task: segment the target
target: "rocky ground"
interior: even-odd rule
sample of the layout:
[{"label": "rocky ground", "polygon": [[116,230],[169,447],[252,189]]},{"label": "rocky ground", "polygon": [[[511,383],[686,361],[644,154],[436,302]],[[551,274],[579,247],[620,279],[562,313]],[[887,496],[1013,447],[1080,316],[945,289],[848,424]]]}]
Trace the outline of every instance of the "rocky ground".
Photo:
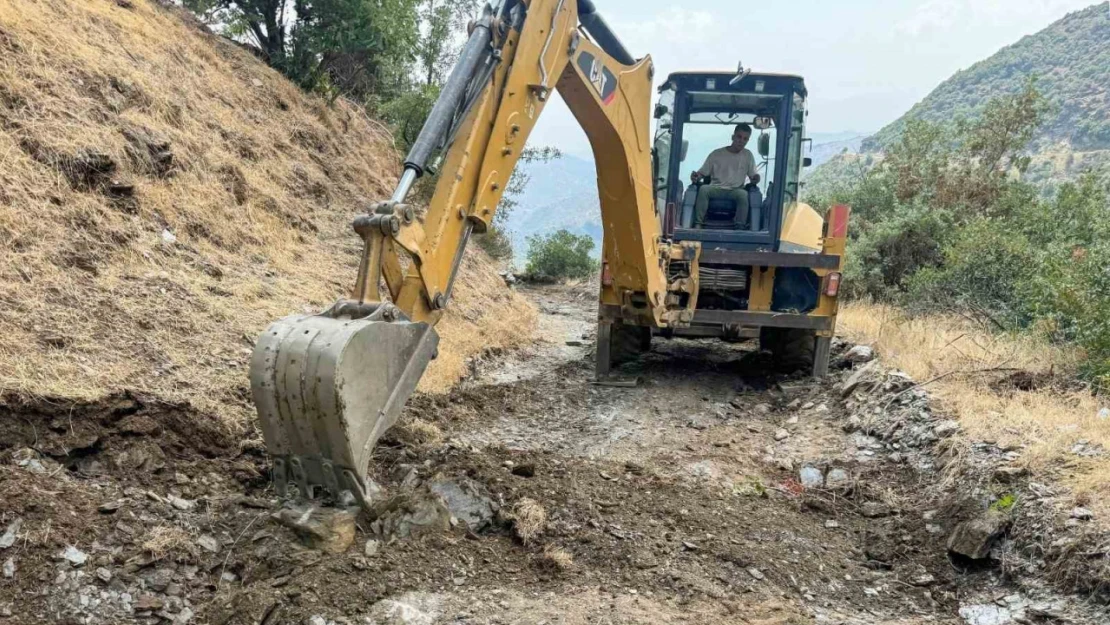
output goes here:
[{"label": "rocky ground", "polygon": [[1107,547],[1082,508],[1056,510],[1052,486],[1032,483],[1012,464],[1022,451],[961,438],[959,424],[932,412],[926,387],[882,366],[865,348],[837,345],[835,374],[824,381],[768,375],[766,359],[748,344],[659,340],[653,352],[621,372],[641,382],[632,388],[593,384],[594,291],[583,285],[525,290],[541,307],[541,340],[529,349],[480,363],[470,380],[448,395],[414,397],[404,421],[378,449],[372,476],[384,491],[372,512],[289,509],[273,496],[260,439],[228,440],[214,422],[186,407],[128,395],[79,406],[7,397],[0,410],[0,623],[338,623],[743,623],[747,624],[1098,623],[1106,620]]}]

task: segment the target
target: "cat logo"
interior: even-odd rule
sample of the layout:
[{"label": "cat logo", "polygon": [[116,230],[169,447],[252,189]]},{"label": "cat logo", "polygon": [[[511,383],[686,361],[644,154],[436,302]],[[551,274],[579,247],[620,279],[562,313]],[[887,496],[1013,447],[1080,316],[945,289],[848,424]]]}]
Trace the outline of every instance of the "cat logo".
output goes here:
[{"label": "cat logo", "polygon": [[603,67],[599,60],[595,58],[591,66],[589,78],[591,83],[593,84],[598,93],[603,93],[606,82],[606,77],[604,72],[602,71]]},{"label": "cat logo", "polygon": [[584,51],[579,54],[576,65],[581,73],[594,88],[604,105],[609,105],[615,97],[617,82],[617,78],[602,61],[589,52]]}]

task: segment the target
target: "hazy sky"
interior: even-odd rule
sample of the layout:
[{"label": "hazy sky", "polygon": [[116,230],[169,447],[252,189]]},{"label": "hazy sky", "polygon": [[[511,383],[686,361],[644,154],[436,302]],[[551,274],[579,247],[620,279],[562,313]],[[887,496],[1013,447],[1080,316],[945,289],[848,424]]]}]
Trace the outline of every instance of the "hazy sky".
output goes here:
[{"label": "hazy sky", "polygon": [[[810,132],[874,131],[898,117],[945,78],[1028,34],[1036,32],[1068,13],[1095,3],[1091,0],[784,0],[743,3],[732,0],[702,0],[685,4],[661,0],[595,0],[595,4],[635,57],[650,53],[656,65],[656,82],[672,71],[708,69],[731,70],[739,60],[756,71],[774,71],[802,74],[810,92]],[[529,141],[531,145],[554,145],[571,154],[589,155],[588,142],[561,100],[555,98],[547,107]]]}]

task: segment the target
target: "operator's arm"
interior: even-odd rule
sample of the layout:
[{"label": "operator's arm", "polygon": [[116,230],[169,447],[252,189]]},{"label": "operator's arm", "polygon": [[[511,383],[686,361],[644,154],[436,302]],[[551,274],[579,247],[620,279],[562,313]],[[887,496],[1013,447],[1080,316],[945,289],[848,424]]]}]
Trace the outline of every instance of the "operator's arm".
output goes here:
[{"label": "operator's arm", "polygon": [[701,177],[710,176],[712,180],[713,162],[713,158],[715,151],[709,154],[702,166],[691,174],[691,182],[696,183]]},{"label": "operator's arm", "polygon": [[748,171],[746,173],[748,178],[752,183],[757,184],[761,181],[761,177],[759,174],[755,159],[751,152],[746,150]]}]

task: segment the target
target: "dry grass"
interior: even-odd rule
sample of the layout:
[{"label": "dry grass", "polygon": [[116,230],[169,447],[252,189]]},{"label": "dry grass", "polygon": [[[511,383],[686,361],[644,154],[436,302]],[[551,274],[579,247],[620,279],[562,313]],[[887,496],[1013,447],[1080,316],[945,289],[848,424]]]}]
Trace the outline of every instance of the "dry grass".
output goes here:
[{"label": "dry grass", "polygon": [[194,547],[191,538],[187,532],[179,527],[160,525],[151,529],[142,545],[143,549],[149,552],[155,558],[160,559],[174,551],[189,551]]},{"label": "dry grass", "polygon": [[513,504],[511,508],[505,516],[508,520],[512,521],[514,532],[524,545],[528,545],[546,530],[547,516],[546,512],[542,505],[530,498],[522,498]]},{"label": "dry grass", "polygon": [[1095,499],[1103,510],[1110,513],[1110,457],[1084,458],[1070,452],[1081,439],[1110,450],[1110,420],[1098,418],[1098,410],[1109,403],[1085,391],[1043,387],[1028,391],[1008,390],[995,384],[1010,368],[1065,379],[1074,372],[1083,355],[1075,350],[1049,344],[1031,335],[995,335],[963,319],[951,317],[908,317],[896,308],[867,303],[854,302],[841,307],[839,330],[850,339],[874,346],[888,364],[904,371],[920,383],[932,380],[926,387],[959,421],[972,439],[997,441],[1000,445],[1022,445],[1021,462],[1037,475],[1053,477],[1071,488],[1078,496]]},{"label": "dry grass", "polygon": [[466,256],[452,298],[448,316],[437,327],[440,337],[440,349],[438,358],[431,363],[417,390],[436,393],[445,392],[470,372],[470,359],[490,350],[504,350],[522,346],[532,341],[538,314],[533,304],[506,288],[503,278],[492,270],[493,263],[484,252],[473,248],[473,253]]},{"label": "dry grass", "polygon": [[395,426],[398,439],[407,443],[418,446],[435,446],[442,442],[444,438],[442,430],[434,424],[417,417],[413,417],[405,420]]},{"label": "dry grass", "polygon": [[[199,28],[186,13],[143,0],[126,9],[112,0],[0,0],[0,392],[68,399],[91,399],[124,388],[191,404],[220,417],[235,431],[252,417],[246,371],[252,340],[269,322],[291,313],[320,310],[351,287],[356,269],[358,243],[349,226],[361,203],[390,194],[399,160],[387,132],[343,101],[332,107],[307,95],[240,48]],[[441,322],[441,357],[432,367],[424,390],[444,390],[466,373],[466,359],[483,349],[509,347],[528,339],[531,306],[506,290],[488,263],[471,256],[456,287],[457,305]],[[166,243],[164,230],[177,239]]]},{"label": "dry grass", "polygon": [[569,552],[562,548],[554,545],[546,545],[538,558],[540,566],[560,571],[567,571],[573,569],[575,564],[573,557]]}]

